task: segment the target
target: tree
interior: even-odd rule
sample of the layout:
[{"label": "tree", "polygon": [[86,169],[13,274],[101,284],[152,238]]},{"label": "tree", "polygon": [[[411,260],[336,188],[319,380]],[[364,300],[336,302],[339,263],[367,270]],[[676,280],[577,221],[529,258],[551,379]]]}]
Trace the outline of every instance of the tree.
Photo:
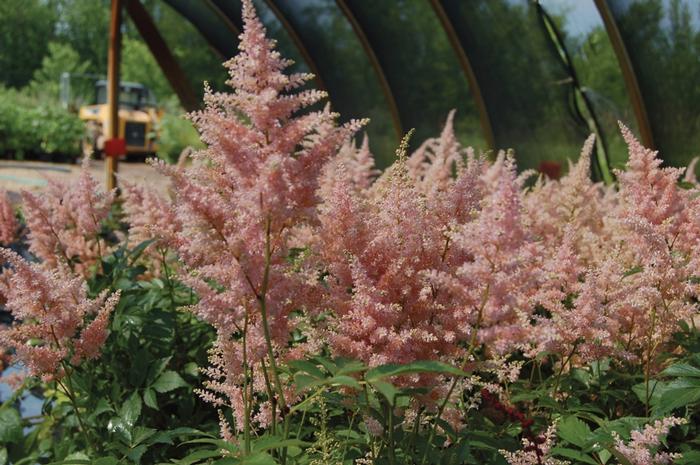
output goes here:
[{"label": "tree", "polygon": [[0,4],[0,83],[13,87],[22,87],[30,81],[35,70],[40,67],[48,45],[54,36],[55,27],[57,18],[55,5],[53,1],[32,0],[3,0]]}]

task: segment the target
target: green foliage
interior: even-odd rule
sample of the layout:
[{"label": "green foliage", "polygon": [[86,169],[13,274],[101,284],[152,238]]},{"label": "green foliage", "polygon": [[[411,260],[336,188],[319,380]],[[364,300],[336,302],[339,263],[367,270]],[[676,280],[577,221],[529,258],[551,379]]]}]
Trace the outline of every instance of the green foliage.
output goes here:
[{"label": "green foliage", "polygon": [[26,85],[31,79],[35,69],[39,67],[45,54],[48,43],[52,40],[57,19],[55,1],[31,0],[3,0],[0,4],[0,84],[12,87],[20,87]]},{"label": "green foliage", "polygon": [[0,155],[15,157],[20,159],[29,154],[52,154],[70,157],[77,157],[79,153],[79,145],[84,131],[83,124],[76,116],[61,108],[58,104],[34,98],[18,91],[0,88]]},{"label": "green foliage", "polygon": [[192,303],[193,296],[189,290],[169,278],[141,280],[144,269],[138,262],[147,242],[132,250],[121,248],[103,260],[101,272],[90,283],[90,291],[96,294],[105,288],[122,290],[122,297],[111,322],[110,334],[99,360],[83,364],[70,375],[81,419],[86,427],[87,435],[80,434],[79,418],[65,394],[52,383],[48,383],[39,392],[45,400],[40,421],[32,421],[33,431],[23,436],[22,428],[28,426],[28,420],[21,420],[11,398],[0,410],[0,448],[5,447],[12,461],[20,459],[74,463],[78,460],[99,457],[103,461],[88,461],[79,463],[130,464],[150,464],[181,456],[186,450],[175,446],[193,434],[216,431],[216,413],[199,400],[193,389],[202,384],[197,366],[205,365],[213,333],[212,329],[197,320],[189,313],[176,310],[180,306]]},{"label": "green foliage", "polygon": [[182,116],[182,110],[178,109],[173,105],[169,105],[173,110],[167,110],[160,122],[158,130],[158,157],[170,163],[176,163],[180,155],[187,147],[191,147],[195,149],[202,149],[204,146],[200,139],[198,133],[189,120]]},{"label": "green foliage", "polygon": [[[88,73],[90,64],[86,61],[82,61],[79,55],[70,45],[57,42],[52,42],[48,44],[48,53],[42,60],[41,67],[34,72],[32,80],[29,84],[27,89],[30,94],[39,98],[58,103],[60,95],[60,80],[62,73],[81,74]],[[71,90],[75,93],[75,88]],[[73,86],[77,85],[72,83]]]}]

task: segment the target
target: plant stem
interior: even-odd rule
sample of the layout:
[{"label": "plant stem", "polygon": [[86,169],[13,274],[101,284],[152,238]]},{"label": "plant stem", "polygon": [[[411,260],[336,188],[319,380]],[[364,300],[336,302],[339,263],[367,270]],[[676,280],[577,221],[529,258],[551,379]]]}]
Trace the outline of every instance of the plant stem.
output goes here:
[{"label": "plant stem", "polygon": [[[245,313],[244,325],[242,337],[243,345],[243,360],[244,382],[243,394],[244,406],[244,455],[246,456],[250,454],[251,449],[250,426],[250,416],[251,396],[248,395],[248,371],[247,348],[247,332],[249,320],[248,312]],[[252,378],[252,369],[251,371],[251,380]]]},{"label": "plant stem", "polygon": [[[481,324],[483,316],[483,311],[487,302],[490,291],[490,284],[488,284],[482,296],[482,300],[477,315],[477,321],[473,329],[470,340],[470,344],[461,370],[465,370],[468,363],[476,347],[477,339],[477,334]],[[430,433],[421,461],[421,465],[422,465],[426,462],[428,450],[432,445],[439,421],[459,380],[456,376],[453,380],[446,396],[439,408]]]},{"label": "plant stem", "polygon": [[65,362],[60,361],[66,375],[67,384],[64,384],[61,380],[57,379],[57,384],[61,386],[64,392],[69,399],[76,415],[80,429],[86,442],[86,446],[90,452],[94,451],[95,449],[89,437],[87,429],[80,414],[72,384],[71,372]]},{"label": "plant stem", "polygon": [[396,462],[395,452],[394,435],[394,426],[393,422],[394,418],[393,411],[391,404],[387,402],[387,408],[386,408],[388,423],[388,446],[389,464],[394,465]]},{"label": "plant stem", "polygon": [[[271,263],[271,221],[269,216],[266,221],[265,230],[265,245],[264,262],[265,260],[263,279],[261,289],[258,295],[258,299],[266,344],[275,385],[279,399],[278,404],[284,417],[285,425],[284,429],[285,433],[285,440],[289,429],[289,415],[284,415],[284,410],[287,406],[274,354],[269,325],[267,317],[267,307],[266,296],[269,284],[269,278]],[[286,458],[287,448],[284,447],[281,459],[282,465],[286,465]]]}]

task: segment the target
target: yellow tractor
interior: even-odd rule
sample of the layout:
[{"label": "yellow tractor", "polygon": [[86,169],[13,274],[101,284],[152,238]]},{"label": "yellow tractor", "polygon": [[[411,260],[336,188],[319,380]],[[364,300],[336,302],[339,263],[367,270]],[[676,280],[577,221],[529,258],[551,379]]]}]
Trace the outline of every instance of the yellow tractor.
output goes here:
[{"label": "yellow tractor", "polygon": [[[149,88],[140,83],[126,82],[121,82],[119,94],[119,133],[118,137],[124,139],[126,144],[126,157],[143,158],[156,154],[157,148],[157,134],[159,123],[163,114],[162,110],[158,109],[153,94]],[[86,123],[86,132],[82,144],[83,154],[98,157],[104,154],[107,126],[109,117],[107,103],[107,82],[103,79],[95,80],[92,104],[80,105],[78,113],[80,119]],[[93,77],[88,75],[72,76],[65,72],[61,79],[61,99],[67,107],[71,99],[70,80],[75,77]]]}]

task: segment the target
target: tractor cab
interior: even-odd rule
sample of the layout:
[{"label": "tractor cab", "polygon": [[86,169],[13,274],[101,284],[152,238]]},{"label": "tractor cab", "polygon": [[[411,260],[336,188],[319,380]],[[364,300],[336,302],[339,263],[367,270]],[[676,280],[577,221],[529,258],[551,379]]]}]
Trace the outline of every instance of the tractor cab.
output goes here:
[{"label": "tractor cab", "polygon": [[[156,131],[163,112],[158,109],[154,96],[150,89],[143,84],[131,82],[121,82],[119,92],[119,138],[125,139],[127,156],[149,156],[154,154],[157,150],[156,140],[157,136]],[[88,154],[101,155],[104,151],[107,134],[107,125],[109,118],[107,102],[107,81],[102,79],[95,82],[94,104],[81,107],[78,115],[86,123],[86,136],[83,142],[83,153]]]},{"label": "tractor cab", "polygon": [[[119,100],[119,107],[131,110],[137,110],[147,108],[155,108],[156,104],[155,97],[149,88],[140,83],[126,82],[120,83]],[[95,86],[95,103],[98,105],[107,104],[107,80],[98,80]]]}]

